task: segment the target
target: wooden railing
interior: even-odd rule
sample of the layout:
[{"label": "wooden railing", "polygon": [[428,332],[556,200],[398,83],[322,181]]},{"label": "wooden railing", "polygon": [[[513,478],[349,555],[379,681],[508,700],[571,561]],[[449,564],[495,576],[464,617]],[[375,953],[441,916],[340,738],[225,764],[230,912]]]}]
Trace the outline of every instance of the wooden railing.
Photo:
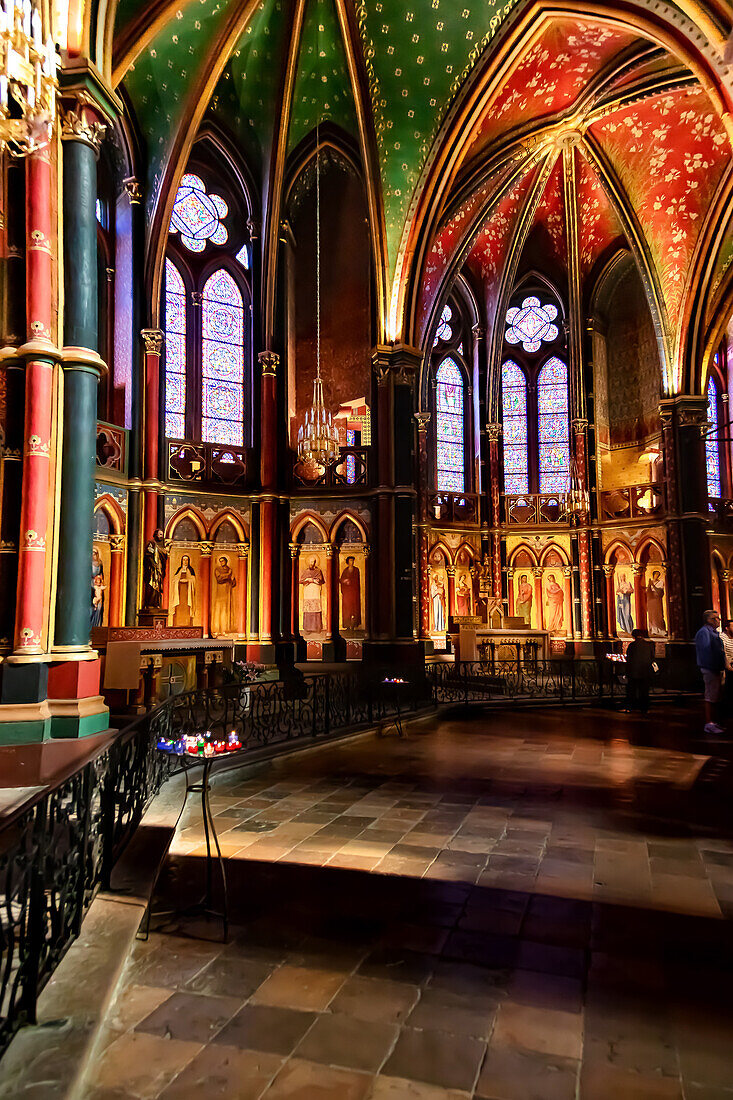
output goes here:
[{"label": "wooden railing", "polygon": [[208,443],[195,443],[186,441],[167,439],[167,477],[170,482],[199,483],[210,483],[229,486],[241,486],[246,482],[248,471],[247,453],[244,449],[220,444]]},{"label": "wooden railing", "polygon": [[479,499],[477,494],[467,493],[453,493],[438,491],[429,494],[429,520],[442,525],[449,524],[479,524]]},{"label": "wooden railing", "polygon": [[564,494],[505,494],[504,499],[505,521],[508,525],[527,525],[564,523],[569,519]]},{"label": "wooden railing", "polygon": [[599,519],[606,520],[637,518],[645,518],[661,515],[664,511],[664,498],[662,488],[659,484],[636,485],[601,491],[600,495]]}]

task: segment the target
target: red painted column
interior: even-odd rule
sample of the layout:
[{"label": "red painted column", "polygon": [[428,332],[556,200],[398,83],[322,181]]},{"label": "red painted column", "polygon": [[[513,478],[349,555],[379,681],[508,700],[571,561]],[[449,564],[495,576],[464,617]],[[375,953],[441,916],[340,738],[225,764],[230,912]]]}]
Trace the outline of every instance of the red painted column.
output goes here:
[{"label": "red painted column", "polygon": [[418,489],[418,566],[419,588],[419,636],[422,641],[429,640],[430,634],[429,584],[428,565],[428,465],[427,432],[430,416],[426,411],[414,414],[417,425]]},{"label": "red painted column", "polygon": [[539,609],[538,622],[539,629],[545,629],[545,609],[543,604],[542,577],[543,572],[541,568],[537,568],[533,570],[535,582],[535,606]]},{"label": "red painted column", "polygon": [[455,615],[455,567],[448,565],[446,570],[448,581],[447,606],[447,619]]},{"label": "red painted column", "polygon": [[145,349],[144,376],[145,401],[144,408],[144,420],[143,489],[144,493],[143,520],[144,542],[150,541],[158,527],[158,490],[160,486],[159,446],[160,424],[160,379],[163,332],[158,329],[143,329],[141,333]]},{"label": "red painted column", "polygon": [[513,578],[514,578],[514,568],[508,568],[507,573],[508,601],[508,615],[513,618],[515,611],[515,599]]},{"label": "red painted column", "polygon": [[501,501],[500,497],[501,475],[499,456],[499,443],[501,436],[502,428],[501,424],[489,424],[486,429],[489,441],[489,457],[492,537],[492,584],[494,597],[502,598],[501,540]]},{"label": "red painted column", "polygon": [[298,559],[299,544],[296,542],[290,542],[289,547],[291,558],[291,634],[293,639],[297,639],[299,635],[299,597],[300,593],[299,584],[299,574]]},{"label": "red painted column", "polygon": [[607,564],[602,567],[606,581],[606,604],[608,633],[610,637],[618,637],[615,606],[614,573],[614,565]]},{"label": "red painted column", "polygon": [[52,211],[54,207],[55,177],[48,147],[29,156],[26,162],[26,262],[27,342],[19,350],[19,355],[25,358],[25,411],[15,636],[15,654],[40,654],[44,652],[44,636],[48,606],[48,586],[46,582],[47,552],[46,538],[53,498],[49,485],[54,363],[60,357],[52,336]]},{"label": "red painted column", "polygon": [[[590,553],[588,532],[586,526],[589,516],[584,514],[580,519],[580,528],[578,534],[578,553],[581,608],[582,636],[587,639],[593,637],[593,630]],[[588,484],[587,469],[587,420],[580,418],[573,421],[575,448],[575,458],[580,486],[586,489]]]},{"label": "red painted column", "polygon": [[572,567],[563,567],[565,594],[565,602],[563,622],[563,626],[565,630],[566,638],[576,638],[572,578]]},{"label": "red painted column", "polygon": [[722,603],[721,610],[721,619],[724,621],[730,617],[730,572],[722,569],[721,574],[722,585],[721,583],[721,599]]},{"label": "red painted column", "polygon": [[210,604],[211,582],[211,558],[214,544],[210,542],[201,542],[200,572],[201,610],[203,633],[204,637],[209,637],[211,633],[210,626]]},{"label": "red painted column", "polygon": [[[267,350],[259,353],[258,358],[261,368],[261,433],[260,472],[262,489],[266,492],[277,487],[277,439],[276,430],[277,408],[277,383],[276,374],[279,363],[279,354]],[[277,505],[276,498],[264,496],[260,501],[260,575],[259,598],[259,634],[261,643],[270,644],[273,639],[273,587],[275,574]]]},{"label": "red painted column", "polygon": [[338,622],[338,610],[334,606],[333,583],[333,574],[334,568],[333,555],[334,551],[333,546],[329,545],[325,549],[326,557],[325,586],[326,594],[326,615],[325,632],[328,639],[333,640],[337,634]]},{"label": "red painted column", "polygon": [[239,599],[239,608],[236,627],[238,635],[243,637],[247,634],[248,586],[248,560],[249,548],[247,543],[238,544],[238,571],[237,582],[240,590]]},{"label": "red painted column", "polygon": [[109,626],[123,626],[123,568],[125,548],[125,538],[123,534],[110,535],[111,560],[110,567],[110,583]]}]

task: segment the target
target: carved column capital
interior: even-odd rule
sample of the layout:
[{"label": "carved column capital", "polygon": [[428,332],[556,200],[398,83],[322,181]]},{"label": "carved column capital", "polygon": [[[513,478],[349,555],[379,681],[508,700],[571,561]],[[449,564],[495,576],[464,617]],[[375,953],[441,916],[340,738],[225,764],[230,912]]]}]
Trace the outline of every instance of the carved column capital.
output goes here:
[{"label": "carved column capital", "polygon": [[60,111],[61,131],[61,141],[76,141],[84,143],[90,146],[96,155],[98,155],[102,139],[107,128],[106,124],[98,120],[81,102],[74,101],[67,106],[62,106]]},{"label": "carved column capital", "polygon": [[471,328],[472,333],[476,339],[481,339],[485,337],[487,331],[486,326],[481,323],[477,323]]},{"label": "carved column capital", "polygon": [[418,432],[426,432],[431,416],[430,412],[416,412],[414,415],[418,428]]},{"label": "carved column capital", "polygon": [[263,376],[275,376],[280,362],[280,355],[270,350],[266,350],[258,353],[258,358]]},{"label": "carved column capital", "polygon": [[127,195],[131,205],[138,205],[142,204],[142,191],[140,183],[134,175],[123,180],[123,189]]},{"label": "carved column capital", "polygon": [[202,557],[211,557],[214,547],[214,542],[204,541],[200,543],[200,548]]},{"label": "carved column capital", "polygon": [[609,577],[613,575],[616,567],[612,564],[604,564],[602,567],[604,576]]},{"label": "carved column capital", "polygon": [[503,428],[501,423],[490,423],[486,425],[486,433],[490,442],[497,442],[501,437]]},{"label": "carved column capital", "polygon": [[584,433],[587,431],[589,424],[588,420],[584,418],[575,418],[572,422],[573,431],[577,434]]},{"label": "carved column capital", "polygon": [[109,542],[112,553],[120,552],[124,550],[125,546],[125,534],[111,534],[109,537]]},{"label": "carved column capital", "polygon": [[142,329],[141,335],[144,345],[146,354],[160,355],[162,350],[164,335],[163,331],[159,329]]},{"label": "carved column capital", "polygon": [[240,559],[244,559],[248,557],[249,551],[249,543],[237,543],[237,549],[238,555]]},{"label": "carved column capital", "polygon": [[290,542],[289,547],[291,559],[295,559],[298,553],[300,546],[299,542]]}]

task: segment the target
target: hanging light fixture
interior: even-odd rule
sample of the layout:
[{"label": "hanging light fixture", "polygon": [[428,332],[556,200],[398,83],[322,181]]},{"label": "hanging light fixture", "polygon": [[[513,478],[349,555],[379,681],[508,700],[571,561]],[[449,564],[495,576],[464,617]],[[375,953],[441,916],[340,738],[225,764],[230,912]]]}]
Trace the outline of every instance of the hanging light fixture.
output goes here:
[{"label": "hanging light fixture", "polygon": [[314,480],[340,458],[340,444],[337,430],[332,414],[325,408],[321,372],[321,243],[320,220],[320,156],[319,123],[316,127],[316,334],[316,375],[314,380],[312,405],[306,410],[303,422],[298,432],[298,458],[307,479]]},{"label": "hanging light fixture", "polygon": [[570,489],[564,494],[564,500],[566,511],[569,517],[578,519],[588,514],[590,509],[589,494],[587,489],[581,482],[576,461],[573,457],[571,464]]},{"label": "hanging light fixture", "polygon": [[46,146],[50,141],[54,126],[57,58],[52,38],[48,33],[44,43],[41,7],[37,0],[0,0],[0,150],[6,148],[14,156],[26,156]]}]

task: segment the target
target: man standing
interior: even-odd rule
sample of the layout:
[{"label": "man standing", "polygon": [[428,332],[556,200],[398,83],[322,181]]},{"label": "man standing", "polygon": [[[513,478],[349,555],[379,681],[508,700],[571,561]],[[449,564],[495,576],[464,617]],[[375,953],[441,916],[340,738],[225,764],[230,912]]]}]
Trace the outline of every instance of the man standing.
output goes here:
[{"label": "man standing", "polygon": [[723,642],[718,630],[720,619],[717,611],[709,610],[704,613],[704,623],[695,636],[696,658],[704,683],[705,724],[704,733],[720,735],[724,730],[714,721],[714,711],[719,701],[720,697],[725,659]]},{"label": "man standing", "polygon": [[654,643],[648,639],[644,630],[637,628],[632,631],[633,641],[629,644],[626,654],[627,694],[627,708],[629,712],[638,708],[643,715],[647,714],[649,703],[649,690],[654,670],[654,660],[655,650]]}]

